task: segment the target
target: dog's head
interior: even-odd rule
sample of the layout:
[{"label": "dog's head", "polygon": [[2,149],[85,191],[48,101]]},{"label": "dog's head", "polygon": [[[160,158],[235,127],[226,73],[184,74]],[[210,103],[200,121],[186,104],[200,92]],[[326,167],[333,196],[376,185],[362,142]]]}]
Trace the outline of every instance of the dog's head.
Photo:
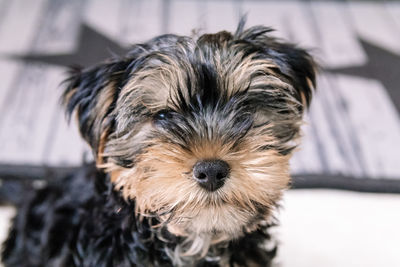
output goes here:
[{"label": "dog's head", "polygon": [[135,200],[137,213],[156,215],[173,233],[185,235],[189,232],[222,234],[234,237],[255,227],[269,216],[289,182],[288,161],[296,144],[304,110],[310,102],[315,77],[313,60],[306,51],[268,36],[269,28],[258,26],[245,30],[240,26],[234,35],[225,31],[214,34],[205,34],[196,39],[173,35],[165,35],[155,38],[144,44],[135,45],[125,57],[111,60],[91,68],[75,71],[68,81],[68,86],[63,97],[68,113],[76,112],[81,134],[92,147],[99,166],[109,172],[116,189],[121,191],[125,198]]}]

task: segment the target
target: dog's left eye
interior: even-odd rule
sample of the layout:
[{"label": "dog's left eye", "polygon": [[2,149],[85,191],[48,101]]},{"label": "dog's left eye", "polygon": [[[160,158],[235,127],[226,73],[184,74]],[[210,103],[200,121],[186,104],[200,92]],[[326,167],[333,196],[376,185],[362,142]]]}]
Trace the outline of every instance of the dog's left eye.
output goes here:
[{"label": "dog's left eye", "polygon": [[167,110],[162,110],[158,112],[154,115],[153,119],[156,121],[164,121],[172,118],[172,114],[171,111]]}]

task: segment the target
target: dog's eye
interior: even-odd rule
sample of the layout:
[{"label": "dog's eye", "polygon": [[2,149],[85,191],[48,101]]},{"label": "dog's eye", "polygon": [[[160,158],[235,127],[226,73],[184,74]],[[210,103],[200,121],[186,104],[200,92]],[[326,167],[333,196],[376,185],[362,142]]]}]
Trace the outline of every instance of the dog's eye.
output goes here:
[{"label": "dog's eye", "polygon": [[159,111],[154,115],[153,119],[156,121],[164,121],[172,118],[172,114],[171,111],[167,110],[162,110],[160,111]]}]

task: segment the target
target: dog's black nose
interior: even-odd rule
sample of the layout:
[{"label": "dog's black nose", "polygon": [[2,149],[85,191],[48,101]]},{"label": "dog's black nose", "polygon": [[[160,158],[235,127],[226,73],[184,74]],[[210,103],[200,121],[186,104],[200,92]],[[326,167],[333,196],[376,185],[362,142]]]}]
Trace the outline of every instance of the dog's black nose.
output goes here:
[{"label": "dog's black nose", "polygon": [[230,172],[230,168],[228,164],[224,161],[220,160],[203,160],[196,163],[193,168],[193,175],[195,179],[199,184],[201,186],[206,189],[210,191],[214,191],[218,189],[223,186],[225,181],[228,177]]}]

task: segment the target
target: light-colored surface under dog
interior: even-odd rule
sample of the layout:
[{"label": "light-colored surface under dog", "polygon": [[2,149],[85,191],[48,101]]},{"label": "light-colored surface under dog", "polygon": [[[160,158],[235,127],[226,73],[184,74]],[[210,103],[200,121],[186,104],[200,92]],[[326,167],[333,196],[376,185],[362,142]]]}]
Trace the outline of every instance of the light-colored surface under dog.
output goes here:
[{"label": "light-colored surface under dog", "polygon": [[400,266],[400,214],[399,210],[400,204],[400,195],[363,193],[329,190],[300,190],[298,191],[289,191],[285,197],[282,210],[279,217],[281,224],[278,235],[281,241],[279,261],[281,261],[283,267],[393,267]]},{"label": "light-colored surface under dog", "polygon": [[[276,230],[276,236],[280,239],[279,256],[277,261],[278,267],[395,267],[400,266],[400,227],[400,195],[360,193],[330,190],[294,190],[287,192],[279,215],[280,225]],[[15,211],[10,207],[1,207],[0,212],[0,234],[1,242],[6,238],[10,219]]]}]

